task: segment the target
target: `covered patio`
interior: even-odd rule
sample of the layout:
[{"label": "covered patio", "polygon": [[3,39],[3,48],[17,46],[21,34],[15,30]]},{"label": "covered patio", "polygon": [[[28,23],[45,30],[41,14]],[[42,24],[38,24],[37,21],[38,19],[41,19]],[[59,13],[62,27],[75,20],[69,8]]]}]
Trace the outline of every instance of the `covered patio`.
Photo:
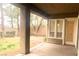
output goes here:
[{"label": "covered patio", "polygon": [[[25,24],[26,29],[25,48],[26,54],[31,55],[35,54],[36,55],[57,55],[55,56],[60,55],[66,55],[66,56],[70,55],[74,56],[73,55],[75,56],[78,55],[78,32],[77,28],[78,29],[78,18],[79,4],[72,4],[74,3],[70,4],[46,4],[42,3],[44,4],[40,3],[42,4],[36,3],[38,4],[21,4],[26,7],[28,7],[26,8],[30,10],[29,14],[31,12],[35,12],[33,13],[37,14],[42,17],[46,18],[48,22],[46,23],[48,23],[47,26],[47,30],[46,34],[47,33],[45,37],[46,37],[46,40],[44,44],[44,42],[40,44],[35,47],[30,52],[30,48],[29,46],[30,42],[29,38],[30,40],[29,35],[30,37],[30,33],[29,29],[30,31],[29,24],[30,26],[30,22],[29,20],[31,19],[27,19],[31,16],[29,16],[28,12],[27,14],[29,17],[26,17],[26,26]],[[64,25],[66,24],[66,21],[74,21],[72,20],[77,20],[77,21],[74,22],[77,22],[77,24],[73,26],[75,27],[76,25],[76,29],[72,31],[71,34],[73,31],[77,31],[75,32],[73,33],[76,33],[72,35],[72,37],[70,37],[68,38],[66,31],[67,31],[66,27],[67,25]],[[54,21],[55,20],[58,19],[58,20],[54,22],[56,22],[55,27],[55,34],[54,34],[53,30],[54,32],[53,28],[51,31],[50,29],[51,27],[54,28],[54,25],[49,26],[50,22]],[[63,25],[60,30],[59,28],[57,33],[56,34],[57,28],[56,29],[57,25],[57,22]],[[74,37],[73,38],[72,40],[74,41],[71,41],[69,39],[71,38]],[[63,22],[58,22],[61,20]],[[26,13],[28,11],[27,9]],[[72,25],[68,25],[69,26],[70,26]],[[68,42],[67,40],[68,40],[69,40]],[[58,25],[59,27],[59,24]],[[68,28],[70,27],[67,27]],[[50,30],[50,33],[49,31]]]},{"label": "covered patio", "polygon": [[72,46],[65,45],[61,45],[53,44],[44,42],[35,47],[31,49],[30,53],[24,56],[76,56],[77,52],[75,48]]},{"label": "covered patio", "polygon": [[[17,37],[18,35],[20,39],[19,42],[19,51],[16,51],[19,53],[12,52],[14,56],[16,55],[31,56],[75,56],[79,55],[79,4],[70,3],[72,4],[66,3],[50,3],[52,4],[47,3],[43,4],[45,3],[28,3],[30,4],[24,3],[13,3],[15,4],[11,4],[20,8],[20,19],[18,21],[18,23],[21,23],[18,25],[17,29],[19,29],[16,34],[18,33]],[[32,13],[41,17],[42,21],[44,18],[47,22],[46,26],[48,27],[45,28],[40,30],[40,34],[44,34],[43,33],[45,30],[45,35],[43,37],[39,37],[39,33],[38,31],[39,27],[37,28],[36,29],[38,33],[37,35],[33,36],[31,35],[34,33],[31,33],[31,29],[32,31],[30,24],[31,24],[31,20],[34,20],[33,19],[33,18],[31,19],[31,14]],[[36,20],[41,19],[39,18],[34,18]],[[32,25],[35,24],[34,22]],[[11,55],[10,52],[9,55]],[[43,21],[42,23],[44,23]],[[15,13],[16,15],[16,12]],[[39,21],[38,22],[39,24]],[[20,20],[20,22],[19,21]]]}]

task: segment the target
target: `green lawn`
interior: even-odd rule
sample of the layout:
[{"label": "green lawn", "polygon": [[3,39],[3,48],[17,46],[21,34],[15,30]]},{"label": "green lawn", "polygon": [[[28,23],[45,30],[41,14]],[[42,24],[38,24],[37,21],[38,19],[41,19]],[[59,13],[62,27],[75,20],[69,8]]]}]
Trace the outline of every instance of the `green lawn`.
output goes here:
[{"label": "green lawn", "polygon": [[4,52],[8,51],[12,51],[16,50],[20,48],[20,38],[19,37],[15,37],[13,38],[0,38],[0,52],[4,53]]}]

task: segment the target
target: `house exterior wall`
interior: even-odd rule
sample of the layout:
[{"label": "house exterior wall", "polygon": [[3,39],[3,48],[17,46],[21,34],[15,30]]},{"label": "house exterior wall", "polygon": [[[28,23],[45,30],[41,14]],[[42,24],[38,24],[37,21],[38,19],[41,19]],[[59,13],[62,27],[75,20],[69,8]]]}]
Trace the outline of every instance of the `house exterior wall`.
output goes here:
[{"label": "house exterior wall", "polygon": [[58,44],[62,44],[62,39],[60,39],[48,38],[47,41],[49,43]]},{"label": "house exterior wall", "polygon": [[77,38],[77,54],[79,57],[79,14],[78,16],[78,27]]},{"label": "house exterior wall", "polygon": [[[77,29],[78,29],[78,26],[77,25],[78,25],[78,21],[77,18],[74,17],[73,18],[65,18],[70,20],[76,20],[74,21],[74,27],[73,27],[73,37],[72,38],[73,38],[73,45],[75,45],[75,48],[77,43]],[[63,34],[64,36],[63,37],[64,37],[64,39],[62,38],[63,39],[49,38],[47,39],[47,42],[51,43],[62,44],[63,41],[64,40],[64,43],[65,43],[66,36]],[[50,28],[49,28],[50,27],[48,22],[48,32],[50,31]],[[66,26],[64,30],[66,30]],[[67,33],[65,31],[62,32]],[[71,30],[71,27],[70,27],[70,30]],[[65,20],[64,18],[63,20]],[[48,33],[49,36],[49,33]],[[49,21],[48,21],[49,22]],[[66,21],[65,21],[66,22]],[[66,24],[66,23],[65,24]],[[53,27],[52,28],[53,28]]]},{"label": "house exterior wall", "polygon": [[73,42],[76,48],[77,44],[77,38],[78,26],[78,20],[79,19],[75,18],[74,27],[74,33],[73,37],[74,41]]},{"label": "house exterior wall", "polygon": [[[74,18],[66,18],[66,20],[67,20],[66,23],[67,26],[65,28],[67,29],[68,26],[69,26],[69,28],[68,31],[66,31],[66,33],[70,33],[68,31],[72,31],[72,34],[71,35],[69,34],[69,35],[67,34],[68,35],[68,37],[71,37],[72,36],[72,38],[71,41],[72,43],[69,43],[69,44],[75,45],[76,48],[76,41],[77,41],[77,28],[78,28],[78,19],[75,17]],[[70,26],[67,24],[67,21],[70,21],[70,24],[72,22],[73,24],[71,25]],[[68,41],[67,38],[65,38],[65,41]],[[74,22],[74,23],[73,22]],[[73,25],[73,26],[72,26]],[[73,30],[72,29],[73,29]]]}]

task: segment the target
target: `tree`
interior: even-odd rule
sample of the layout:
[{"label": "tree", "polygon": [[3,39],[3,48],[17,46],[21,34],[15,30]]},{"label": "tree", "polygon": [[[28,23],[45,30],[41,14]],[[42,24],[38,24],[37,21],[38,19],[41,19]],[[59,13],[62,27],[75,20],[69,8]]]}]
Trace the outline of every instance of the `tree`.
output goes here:
[{"label": "tree", "polygon": [[[3,13],[3,9],[2,4],[0,4],[1,16],[1,27],[3,32],[4,30],[4,22],[3,24],[4,20]],[[3,33],[2,36],[0,37],[3,37]]]},{"label": "tree", "polygon": [[[38,32],[40,28],[42,25],[42,21],[44,20],[40,17],[34,14],[31,14],[31,18],[30,16],[31,19],[30,24],[31,22],[31,27],[33,27],[34,31]],[[37,23],[35,25],[32,23],[33,21]],[[40,20],[41,21],[38,20],[39,18]]]},{"label": "tree", "polygon": [[43,19],[41,19],[40,23],[37,29],[37,33],[42,25],[42,23]]},{"label": "tree", "polygon": [[[17,7],[10,4],[6,4],[6,5],[4,4],[4,6],[6,6],[4,9],[5,15],[8,16],[11,19],[9,22],[11,23],[11,27],[14,28],[16,26],[17,27],[17,33],[19,33],[19,16],[20,16],[20,8]],[[16,25],[14,25],[15,23]],[[7,5],[7,6],[6,5]]]},{"label": "tree", "polygon": [[[11,27],[12,29],[18,27],[17,28],[17,31],[16,31],[19,35],[19,20],[20,12],[20,8],[17,7],[11,4],[2,4],[6,7],[2,10],[4,10],[6,16],[8,16],[11,20],[7,22],[10,22],[11,23]],[[7,19],[6,18],[6,20],[7,20]],[[14,25],[15,24],[17,25]],[[15,27],[15,26],[16,26],[17,27]]]},{"label": "tree", "polygon": [[10,17],[12,26],[12,29],[14,27],[13,24],[13,20],[16,19],[17,19],[17,23],[18,29],[19,31],[19,22],[18,18],[20,14],[20,12],[19,8],[14,6],[10,4],[5,8],[4,7],[5,14]]}]

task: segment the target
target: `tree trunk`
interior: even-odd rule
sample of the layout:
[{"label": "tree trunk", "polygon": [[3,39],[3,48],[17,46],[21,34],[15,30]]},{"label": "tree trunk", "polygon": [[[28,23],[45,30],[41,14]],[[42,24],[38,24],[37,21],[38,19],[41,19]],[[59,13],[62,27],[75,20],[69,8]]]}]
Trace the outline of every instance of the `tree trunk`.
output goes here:
[{"label": "tree trunk", "polygon": [[41,19],[40,23],[37,29],[37,33],[38,32],[42,24],[43,19]]},{"label": "tree trunk", "polygon": [[11,18],[11,22],[12,28],[13,30],[13,18]]},{"label": "tree trunk", "polygon": [[18,32],[17,37],[19,34],[19,24],[20,18],[19,20],[17,16],[17,34]]},{"label": "tree trunk", "polygon": [[4,26],[4,19],[3,15],[4,17],[3,13],[3,9],[2,4],[0,4],[1,12],[1,24],[2,32],[2,36],[3,38]]}]

